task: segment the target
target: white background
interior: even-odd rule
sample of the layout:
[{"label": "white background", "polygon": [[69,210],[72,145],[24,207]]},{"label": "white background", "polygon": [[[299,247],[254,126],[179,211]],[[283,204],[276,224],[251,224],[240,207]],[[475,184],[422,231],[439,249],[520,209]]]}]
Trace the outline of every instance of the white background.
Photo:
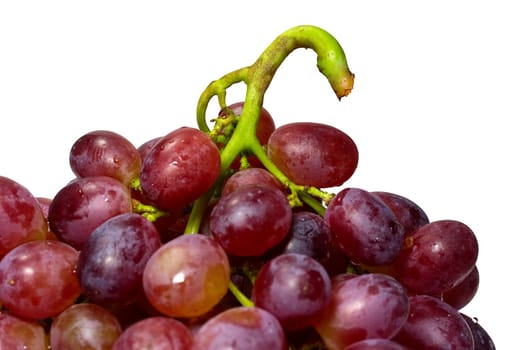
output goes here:
[{"label": "white background", "polygon": [[[510,349],[521,343],[520,324],[508,319],[522,316],[521,257],[523,179],[522,164],[523,138],[520,120],[524,115],[524,56],[522,49],[524,26],[518,1],[326,1],[296,2],[188,1],[179,3],[172,1],[4,1],[0,3],[0,174],[17,180],[36,195],[51,197],[72,177],[68,162],[69,147],[79,136],[96,129],[108,129],[124,135],[136,145],[183,125],[194,126],[196,100],[209,82],[237,68],[250,65],[278,34],[298,24],[313,24],[328,30],[341,42],[356,78],[353,94],[339,102],[315,66],[315,54],[310,50],[293,51],[277,73],[266,95],[265,104],[278,125],[292,121],[321,121],[341,128],[354,139],[360,150],[360,164],[347,186],[395,192],[407,196],[423,207],[431,219],[460,219],[477,233],[480,245],[479,268],[482,282],[476,298],[462,311],[476,317],[491,334],[499,349]],[[229,93],[229,103],[243,98],[243,87],[235,85]],[[213,100],[209,110],[217,111]]]}]

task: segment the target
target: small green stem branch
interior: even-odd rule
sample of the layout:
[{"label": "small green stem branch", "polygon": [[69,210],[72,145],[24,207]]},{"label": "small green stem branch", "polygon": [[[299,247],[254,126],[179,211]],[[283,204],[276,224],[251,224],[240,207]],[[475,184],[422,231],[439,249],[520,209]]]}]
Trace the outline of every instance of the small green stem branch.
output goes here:
[{"label": "small green stem branch", "polygon": [[210,191],[195,202],[186,227],[186,233],[193,233],[198,232],[203,214],[218,185],[222,183],[232,162],[242,153],[253,153],[267,169],[283,184],[291,191],[290,200],[299,204],[303,201],[319,213],[323,215],[325,209],[321,201],[326,203],[331,199],[330,195],[323,192],[321,190],[294,184],[268,157],[265,150],[256,137],[256,131],[265,93],[269,86],[277,70],[289,54],[297,48],[313,49],[317,54],[317,66],[320,72],[326,77],[338,99],[348,95],[353,88],[354,74],[349,70],[343,49],[332,35],[319,27],[304,25],[291,28],[280,35],[266,48],[253,65],[236,70],[210,83],[200,97],[197,106],[197,121],[199,129],[209,134],[210,130],[206,122],[206,113],[208,105],[211,99],[216,96],[219,104],[222,109],[227,107],[226,98],[226,90],[235,83],[244,82],[247,86],[243,109],[233,133],[221,152],[221,175]]}]

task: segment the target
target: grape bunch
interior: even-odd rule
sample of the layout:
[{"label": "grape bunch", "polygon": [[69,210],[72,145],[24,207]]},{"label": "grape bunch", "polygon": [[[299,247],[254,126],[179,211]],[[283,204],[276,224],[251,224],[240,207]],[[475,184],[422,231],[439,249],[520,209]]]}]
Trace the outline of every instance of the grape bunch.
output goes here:
[{"label": "grape bunch", "polygon": [[[326,349],[330,350],[403,349],[496,349],[487,331],[473,318],[460,310],[474,298],[480,282],[477,261],[479,247],[475,234],[466,224],[456,220],[430,220],[419,204],[397,193],[360,188],[347,183],[358,166],[358,149],[352,138],[342,130],[324,123],[300,121],[279,125],[263,104],[263,96],[282,61],[296,48],[311,48],[318,54],[317,65],[339,99],[351,93],[354,79],[338,41],[327,32],[315,26],[298,26],[283,32],[252,65],[234,71],[212,82],[201,95],[197,107],[197,126],[179,127],[138,146],[116,131],[90,130],[73,143],[68,161],[75,177],[51,198],[36,197],[15,180],[0,176],[0,348],[55,349],[183,349],[202,350],[225,349]],[[226,104],[226,89],[239,82],[246,83],[245,101]],[[219,106],[210,129],[206,116],[210,100],[216,96]]]}]

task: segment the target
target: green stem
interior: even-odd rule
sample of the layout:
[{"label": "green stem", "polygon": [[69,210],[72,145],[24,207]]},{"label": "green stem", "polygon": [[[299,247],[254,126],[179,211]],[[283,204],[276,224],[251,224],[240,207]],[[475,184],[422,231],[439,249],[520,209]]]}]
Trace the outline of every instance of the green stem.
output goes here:
[{"label": "green stem", "polygon": [[[292,192],[292,196],[299,198],[312,207],[318,212],[323,214],[325,208],[314,197],[322,193],[292,183],[268,157],[256,136],[256,131],[265,93],[271,82],[277,70],[288,55],[297,48],[313,49],[317,54],[317,68],[326,77],[338,99],[348,95],[353,88],[354,74],[349,70],[343,49],[332,35],[319,27],[307,25],[293,27],[282,33],[266,48],[253,65],[236,70],[210,83],[200,97],[197,106],[197,121],[199,129],[205,132],[211,132],[206,122],[206,112],[209,102],[213,97],[217,96],[220,107],[224,109],[227,105],[225,99],[227,88],[236,83],[243,82],[247,85],[244,106],[237,125],[233,133],[221,152],[221,174],[215,185],[203,196],[194,203],[185,232],[190,233],[198,232],[202,218],[209,201],[213,196],[217,185],[221,184],[226,175],[231,164],[241,152],[250,152],[256,155],[267,169]],[[318,197],[325,201],[326,194],[322,194]]]}]

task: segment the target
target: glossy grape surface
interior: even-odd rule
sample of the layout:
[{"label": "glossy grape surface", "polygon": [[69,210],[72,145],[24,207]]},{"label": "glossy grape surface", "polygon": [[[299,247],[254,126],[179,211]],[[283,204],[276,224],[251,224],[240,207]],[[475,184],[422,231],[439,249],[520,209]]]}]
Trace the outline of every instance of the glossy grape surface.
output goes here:
[{"label": "glossy grape surface", "polygon": [[0,176],[0,259],[12,249],[21,244],[29,241],[45,239],[48,231],[48,225],[41,207],[35,197],[31,194],[29,190],[14,180]]},{"label": "glossy grape surface", "polygon": [[79,255],[78,268],[78,273],[83,292],[92,302],[103,304],[119,303],[124,304],[135,300],[141,292],[142,286],[142,276],[146,263],[151,256],[161,245],[160,237],[154,225],[142,216],[134,213],[125,213],[109,219],[95,229],[90,236]]},{"label": "glossy grape surface", "polygon": [[142,164],[140,175],[140,182],[145,196],[158,206],[163,209],[176,211],[188,205],[206,192],[213,184],[217,178],[221,167],[219,150],[209,136],[197,129],[188,127],[182,127],[169,133],[157,142],[148,153]]},{"label": "glossy grape surface", "polygon": [[409,298],[410,307],[409,316],[399,333],[395,336],[394,340],[412,349],[456,349],[473,350],[474,348],[472,333],[466,322],[461,316],[459,312],[444,302],[437,298],[425,295],[418,295]]},{"label": "glossy grape surface", "polygon": [[462,281],[475,267],[478,254],[478,244],[475,235],[467,225],[455,220],[439,220],[430,223],[420,228],[407,239],[407,243],[400,253],[394,265],[396,278],[411,291],[419,294],[438,295],[452,288]]},{"label": "glossy grape surface", "polygon": [[48,218],[51,229],[59,239],[70,244],[77,249],[81,249],[94,229],[108,219],[119,214],[132,212],[133,208],[130,191],[119,181],[111,177],[103,176],[79,178],[73,180],[61,189],[55,196],[50,204]]},{"label": "glossy grape surface", "polygon": [[240,187],[251,185],[265,185],[284,191],[283,187],[273,175],[268,171],[262,168],[247,168],[236,172],[227,179],[224,184],[222,190],[221,195],[224,196],[232,192]]},{"label": "glossy grape surface", "polygon": [[41,319],[56,316],[75,302],[81,291],[76,269],[79,253],[72,247],[62,242],[54,240],[33,241],[22,244],[9,252],[0,262],[0,301],[15,315],[29,319]]},{"label": "glossy grape surface", "polygon": [[195,334],[193,350],[221,350],[225,349],[232,350],[288,350],[285,334],[279,322],[272,314],[258,307],[235,307],[222,312],[205,323]]},{"label": "glossy grape surface", "polygon": [[133,180],[139,177],[141,162],[140,154],[134,146],[128,139],[121,135],[112,131],[106,130],[97,130],[87,133],[76,140],[71,148],[69,158],[70,166],[74,174],[78,177],[105,176],[109,176],[117,179],[127,186]]},{"label": "glossy grape surface", "polygon": [[357,166],[358,160],[358,150],[353,140],[346,134],[335,127],[318,123],[300,122],[281,125],[270,136],[267,146],[269,158],[294,182],[301,185],[307,185],[322,188],[340,186],[352,176]]},{"label": "glossy grape surface", "polygon": [[199,234],[189,234],[180,236],[166,243],[152,254],[145,267],[143,275],[143,283],[144,291],[150,303],[161,313],[173,317],[194,317],[202,315],[214,307],[227,292],[230,275],[230,267],[227,255],[219,244],[210,237]]},{"label": "glossy grape surface", "polygon": [[113,345],[112,350],[139,350],[144,349],[167,350],[190,350],[193,342],[193,337],[189,330],[184,324],[177,320],[172,318],[159,316],[145,318],[133,324],[124,330]]},{"label": "glossy grape surface", "polygon": [[327,305],[331,295],[331,283],[329,275],[322,265],[313,258],[303,254],[288,253],[277,256],[266,263],[258,273],[254,285],[252,298],[256,306],[263,308],[273,314],[281,323],[285,330],[295,330],[304,329],[313,325],[313,322]]},{"label": "glossy grape surface", "polygon": [[98,305],[90,303],[80,303],[71,306],[53,319],[50,330],[50,342],[51,348],[59,350],[64,349],[107,350],[111,350],[114,343],[122,332],[122,328],[116,317],[106,309]]},{"label": "glossy grape surface", "polygon": [[407,294],[402,285],[392,277],[381,274],[364,274],[366,275],[354,276],[350,275],[347,277],[334,280],[332,287],[332,295],[329,305],[316,322],[315,327],[330,350],[341,349],[363,339],[382,338],[389,339],[397,334],[406,321],[410,307]]},{"label": "glossy grape surface", "polygon": [[392,263],[398,255],[403,243],[404,233],[403,228],[390,208],[370,192],[357,188],[345,188],[336,195],[327,207],[324,218],[335,236],[336,240],[341,248],[354,263],[370,265],[382,265]]},{"label": "glossy grape surface", "polygon": [[17,317],[3,311],[0,311],[0,349],[26,349],[47,350],[47,338],[45,330],[42,324],[37,321],[29,320]]},{"label": "glossy grape surface", "polygon": [[254,185],[242,187],[231,193],[220,198],[212,210],[209,224],[212,235],[222,246],[228,254],[243,256],[256,256],[264,253],[279,243],[286,235],[291,225],[292,219],[292,212],[285,195],[279,190],[270,187]]}]

